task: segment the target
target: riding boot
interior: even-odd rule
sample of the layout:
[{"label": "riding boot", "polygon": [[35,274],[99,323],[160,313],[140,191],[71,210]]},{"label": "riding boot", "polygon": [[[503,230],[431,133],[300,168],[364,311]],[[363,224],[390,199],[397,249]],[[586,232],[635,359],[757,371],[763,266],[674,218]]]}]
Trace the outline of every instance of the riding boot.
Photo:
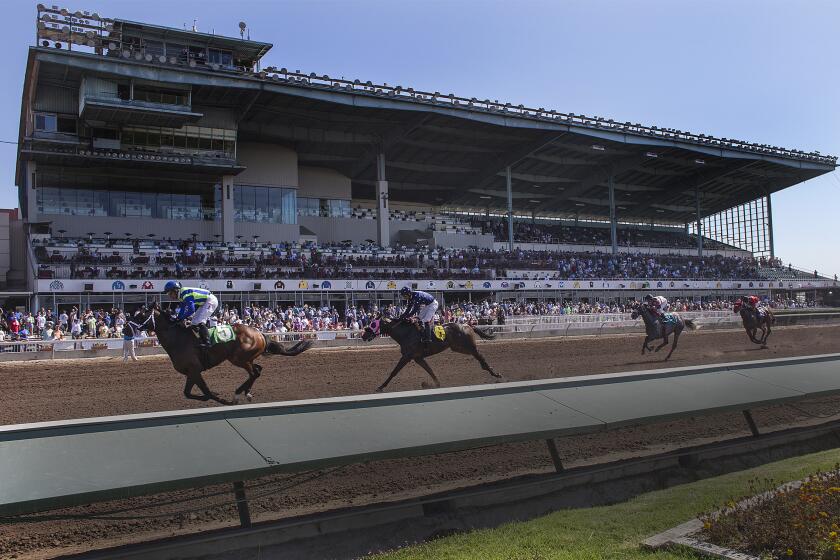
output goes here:
[{"label": "riding boot", "polygon": [[211,344],[209,330],[205,323],[200,323],[197,327],[198,332],[200,341],[199,346],[206,349],[211,347]]},{"label": "riding boot", "polygon": [[425,323],[424,326],[422,341],[427,347],[432,341],[432,327],[431,323]]}]

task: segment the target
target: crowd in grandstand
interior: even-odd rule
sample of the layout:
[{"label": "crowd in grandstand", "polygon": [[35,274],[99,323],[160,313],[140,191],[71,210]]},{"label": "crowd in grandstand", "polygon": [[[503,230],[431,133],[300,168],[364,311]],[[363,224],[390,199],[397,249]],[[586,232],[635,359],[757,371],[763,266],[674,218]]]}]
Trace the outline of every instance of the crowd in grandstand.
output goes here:
[{"label": "crowd in grandstand", "polygon": [[[611,232],[609,227],[577,226],[568,226],[557,223],[530,221],[514,221],[514,241],[523,243],[560,244],[577,244],[607,246],[611,245]],[[617,231],[617,241],[620,246],[635,247],[695,248],[697,244],[696,238],[681,231],[667,231],[652,229],[619,227]],[[469,220],[473,226],[482,228],[485,233],[492,234],[496,240],[505,241],[509,240],[507,219],[498,218],[474,217]],[[705,247],[717,249],[733,248],[705,237],[703,241]]]},{"label": "crowd in grandstand", "polygon": [[707,254],[702,257],[688,255],[631,253],[538,251],[528,250],[501,251],[473,248],[466,249],[418,247],[398,247],[387,250],[373,245],[322,245],[272,244],[227,246],[196,241],[181,241],[148,245],[141,250],[139,243],[134,251],[121,252],[108,245],[92,248],[83,243],[68,252],[66,243],[59,252],[54,246],[38,245],[35,249],[40,278],[177,279],[254,278],[285,279],[299,278],[318,279],[547,279],[564,280],[587,279],[747,279],[792,277],[799,273],[790,267],[784,268],[780,261],[748,257]]},{"label": "crowd in grandstand", "polygon": [[[342,312],[332,306],[315,306],[306,304],[297,306],[280,306],[274,307],[247,305],[240,308],[224,305],[218,312],[212,323],[230,324],[243,323],[267,333],[298,333],[343,330],[357,331],[364,328],[379,313],[396,318],[405,309],[399,305],[374,306],[350,306]],[[126,321],[131,320],[131,314],[116,308],[80,309],[73,307],[56,313],[51,309],[44,309],[34,312],[0,310],[0,341],[33,340],[65,340],[121,338]],[[483,323],[503,323],[507,317],[523,316],[628,313],[632,303],[575,301],[507,302],[496,303],[487,300],[480,302],[450,302],[440,308],[437,318],[438,322]],[[694,301],[676,298],[670,302],[672,311],[699,311],[732,310],[731,300]],[[813,302],[804,303],[779,297],[766,303],[772,307],[785,309],[814,306]],[[153,332],[143,332],[142,336],[153,336]]]}]

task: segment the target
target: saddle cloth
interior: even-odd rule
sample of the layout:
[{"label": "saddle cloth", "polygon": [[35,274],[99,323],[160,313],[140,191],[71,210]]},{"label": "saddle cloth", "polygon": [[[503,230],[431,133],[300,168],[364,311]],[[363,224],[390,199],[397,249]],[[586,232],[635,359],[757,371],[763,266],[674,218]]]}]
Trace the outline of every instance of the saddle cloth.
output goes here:
[{"label": "saddle cloth", "polygon": [[441,325],[435,325],[433,330],[435,337],[439,339],[440,341],[444,341],[446,337],[446,332],[445,328]]},{"label": "saddle cloth", "polygon": [[669,313],[664,314],[664,315],[662,320],[664,324],[677,324],[678,322],[678,317],[673,314]]},{"label": "saddle cloth", "polygon": [[228,342],[234,339],[234,333],[232,327],[229,325],[218,325],[208,329],[210,334],[210,340],[212,345]]}]

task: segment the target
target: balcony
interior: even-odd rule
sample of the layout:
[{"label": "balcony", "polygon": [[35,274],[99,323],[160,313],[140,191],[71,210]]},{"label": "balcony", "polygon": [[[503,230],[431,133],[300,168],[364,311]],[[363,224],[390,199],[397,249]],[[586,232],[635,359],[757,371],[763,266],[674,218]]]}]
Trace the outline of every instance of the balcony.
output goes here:
[{"label": "balcony", "polygon": [[26,138],[20,151],[23,158],[50,164],[65,165],[89,165],[100,161],[110,166],[116,165],[123,167],[150,169],[150,168],[175,170],[182,169],[200,173],[237,175],[246,169],[234,159],[224,154],[191,155],[134,150],[110,149],[91,149],[86,146],[64,142],[54,142],[42,139]]},{"label": "balcony", "polygon": [[178,128],[186,124],[194,122],[201,118],[203,114],[192,111],[189,105],[158,103],[139,100],[124,99],[114,96],[86,96],[82,97],[80,105],[80,117],[88,122],[93,121],[105,122],[113,124],[127,124]]}]

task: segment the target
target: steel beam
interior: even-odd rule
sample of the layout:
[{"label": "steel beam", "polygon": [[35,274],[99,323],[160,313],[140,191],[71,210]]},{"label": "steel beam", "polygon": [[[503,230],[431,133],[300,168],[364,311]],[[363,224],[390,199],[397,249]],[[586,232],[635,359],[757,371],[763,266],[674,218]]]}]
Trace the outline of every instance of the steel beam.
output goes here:
[{"label": "steel beam", "polygon": [[611,242],[612,255],[616,255],[618,251],[617,234],[617,223],[616,210],[615,197],[614,178],[612,174],[608,178],[609,200],[610,224]]},{"label": "steel beam", "polygon": [[703,241],[702,220],[700,210],[699,187],[695,187],[695,197],[696,219],[697,245],[697,251],[698,257],[703,257]]},{"label": "steel beam", "polygon": [[509,238],[508,247],[510,252],[513,252],[514,246],[513,202],[512,189],[511,169],[509,165],[506,169],[506,180],[507,200],[508,222],[508,232]]},{"label": "steel beam", "polygon": [[775,258],[774,241],[773,227],[772,212],[771,195],[769,192],[766,196],[766,216],[767,220],[768,232],[769,249],[771,258]]}]

